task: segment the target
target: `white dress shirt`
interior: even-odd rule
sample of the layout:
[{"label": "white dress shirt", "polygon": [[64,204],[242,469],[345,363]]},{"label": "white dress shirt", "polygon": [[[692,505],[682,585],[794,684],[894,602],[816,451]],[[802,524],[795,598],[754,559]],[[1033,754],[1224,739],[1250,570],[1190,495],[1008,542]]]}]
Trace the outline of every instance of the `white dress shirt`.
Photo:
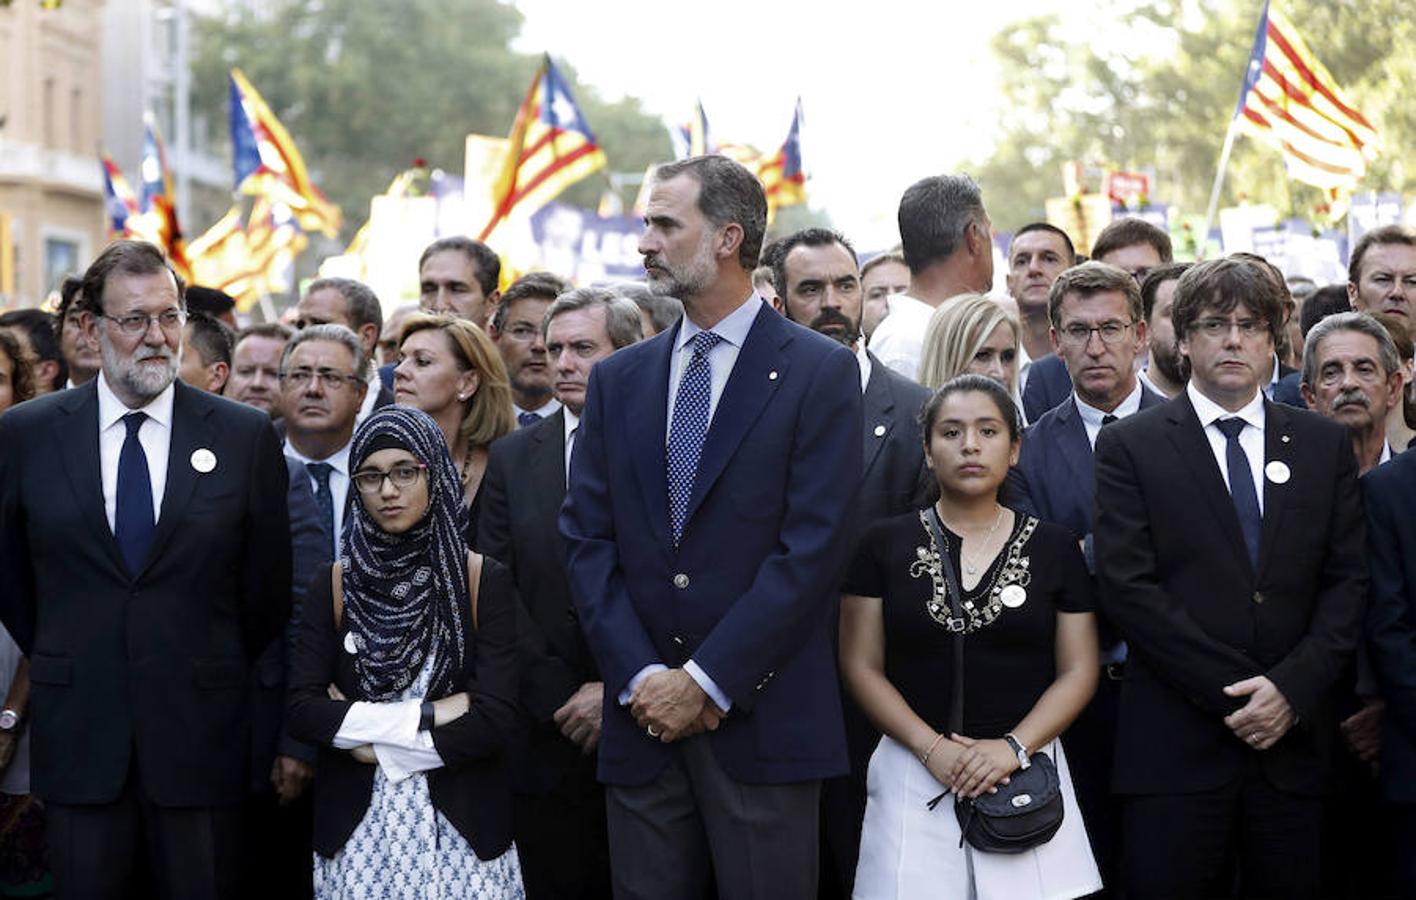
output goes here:
[{"label": "white dress shirt", "polygon": [[863,395],[867,389],[873,367],[869,356],[866,349],[864,341],[858,341],[855,353],[860,370],[861,376],[861,388]]},{"label": "white dress shirt", "polygon": [[876,327],[869,342],[869,348],[884,365],[912,380],[917,380],[925,333],[935,307],[903,293],[896,293],[887,298],[888,314]]},{"label": "white dress shirt", "polygon": [[356,425],[362,423],[374,410],[380,392],[383,386],[377,367],[374,363],[370,362],[368,371],[365,378],[366,392],[360,408],[356,415]]},{"label": "white dress shirt", "polygon": [[[334,530],[334,539],[336,546],[340,543],[351,481],[349,468],[352,440],[334,454],[324,459],[319,460],[311,459],[295,449],[287,436],[283,452],[304,465],[314,462],[323,462],[331,465],[330,490],[333,502]],[[312,491],[318,491],[318,484],[307,468]]]},{"label": "white dress shirt", "polygon": [[[739,306],[710,329],[722,338],[707,354],[711,369],[709,424],[753,322],[765,303],[755,290]],[[670,362],[667,421],[665,439],[671,432],[675,403],[683,371],[692,357],[693,349],[689,341],[702,330],[685,315]],[[731,708],[731,700],[694,660],[690,658],[683,668],[724,713]],[[617,699],[621,705],[626,705],[639,684],[649,675],[668,668],[661,663],[653,663],[637,672]]]},{"label": "white dress shirt", "polygon": [[563,430],[564,452],[566,479],[567,487],[569,484],[569,475],[575,436],[578,429],[580,418],[566,406],[563,411],[564,426]]},{"label": "white dress shirt", "polygon": [[1121,419],[1139,411],[1142,392],[1138,382],[1132,392],[1110,413],[1085,403],[1074,393],[1074,402],[1082,420],[1088,441],[1094,451],[1096,438],[1103,425],[1103,418],[1109,414]]},{"label": "white dress shirt", "polygon": [[100,470],[105,511],[110,530],[115,530],[117,483],[119,460],[128,431],[122,417],[138,410],[148,415],[138,431],[138,439],[146,457],[152,494],[154,524],[160,518],[167,474],[172,431],[174,387],[170,385],[146,405],[137,410],[127,408],[108,385],[104,374],[100,371],[97,385]]},{"label": "white dress shirt", "polygon": [[1186,390],[1209,444],[1227,488],[1230,482],[1227,458],[1227,439],[1215,424],[1219,419],[1235,417],[1243,419],[1247,425],[1239,434],[1239,443],[1248,460],[1261,516],[1264,508],[1264,472],[1265,454],[1264,433],[1266,418],[1263,393],[1257,390],[1254,397],[1241,409],[1231,413],[1205,396],[1190,381]]}]

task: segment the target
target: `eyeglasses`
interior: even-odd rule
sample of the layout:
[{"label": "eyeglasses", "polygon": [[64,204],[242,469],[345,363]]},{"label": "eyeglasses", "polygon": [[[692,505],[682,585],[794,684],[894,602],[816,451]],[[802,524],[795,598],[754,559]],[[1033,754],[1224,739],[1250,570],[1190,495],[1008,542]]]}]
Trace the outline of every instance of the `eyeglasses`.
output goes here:
[{"label": "eyeglasses", "polygon": [[332,391],[341,391],[348,385],[362,383],[358,377],[331,369],[324,369],[314,370],[306,368],[299,368],[289,372],[281,373],[279,377],[283,385],[297,389],[302,390],[309,386],[316,378],[328,389]]},{"label": "eyeglasses", "polygon": [[1092,334],[1097,333],[1104,345],[1114,345],[1121,342],[1130,330],[1133,323],[1112,320],[1097,326],[1089,326],[1079,323],[1074,323],[1063,328],[1059,333],[1061,341],[1076,346],[1083,346],[1089,342]]},{"label": "eyeglasses", "polygon": [[385,479],[389,480],[399,490],[411,487],[427,467],[420,463],[398,463],[386,471],[371,469],[358,471],[352,475],[352,479],[359,491],[364,494],[372,494],[381,491]]},{"label": "eyeglasses", "polygon": [[186,321],[186,313],[179,309],[167,309],[158,314],[134,313],[116,316],[101,313],[102,317],[115,323],[121,332],[128,335],[137,335],[146,333],[151,328],[151,323],[155,320],[163,331],[171,331],[181,327]]},{"label": "eyeglasses", "polygon": [[1233,320],[1218,318],[1207,318],[1196,321],[1193,326],[1195,330],[1209,338],[1219,338],[1228,335],[1233,328],[1237,328],[1243,337],[1248,338],[1255,337],[1268,331],[1268,323],[1262,320],[1252,319]]}]

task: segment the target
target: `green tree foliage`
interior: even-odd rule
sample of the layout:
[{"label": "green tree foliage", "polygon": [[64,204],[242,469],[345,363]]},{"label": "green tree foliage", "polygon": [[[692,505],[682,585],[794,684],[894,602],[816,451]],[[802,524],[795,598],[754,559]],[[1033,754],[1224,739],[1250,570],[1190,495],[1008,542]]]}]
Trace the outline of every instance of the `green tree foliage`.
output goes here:
[{"label": "green tree foliage", "polygon": [[[194,24],[193,107],[207,115],[218,150],[225,139],[230,67],[239,65],[289,130],[322,190],[344,210],[346,239],[367,218],[369,197],[383,191],[392,177],[422,157],[433,167],[461,174],[466,133],[506,136],[540,61],[538,55],[516,54],[509,47],[521,27],[521,15],[511,5],[493,0],[401,0],[397,3],[373,3],[361,0],[273,0],[255,5],[231,0]],[[645,114],[635,98],[608,103],[578,82],[568,61],[556,60],[614,169],[632,171],[669,156],[669,140],[661,123]],[[565,198],[592,206],[607,182],[594,175]]]},{"label": "green tree foliage", "polygon": [[[1044,200],[1062,193],[1061,166],[1068,159],[1156,173],[1155,199],[1178,204],[1187,212],[1204,212],[1226,128],[1235,105],[1261,7],[1259,0],[1101,0],[1098,10],[1070,19],[1054,14],[1017,22],[996,35],[992,47],[1002,69],[1003,108],[995,151],[971,167],[983,184],[991,215],[1001,228],[1010,229],[1042,216]],[[1416,89],[1416,3],[1411,0],[1285,0],[1284,9],[1310,47],[1380,133],[1385,147],[1360,189],[1416,191],[1416,113],[1408,99]],[[1324,201],[1321,191],[1287,179],[1279,153],[1241,134],[1236,139],[1221,200],[1223,206],[1243,200],[1273,204],[1281,213],[1317,219]]]}]

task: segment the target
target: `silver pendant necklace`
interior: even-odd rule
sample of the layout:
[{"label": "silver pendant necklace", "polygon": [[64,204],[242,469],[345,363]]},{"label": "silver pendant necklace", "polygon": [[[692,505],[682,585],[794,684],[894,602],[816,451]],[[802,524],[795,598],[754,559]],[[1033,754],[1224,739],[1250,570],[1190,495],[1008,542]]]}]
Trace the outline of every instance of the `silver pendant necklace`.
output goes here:
[{"label": "silver pendant necklace", "polygon": [[[973,560],[966,558],[963,553],[962,541],[963,531],[958,531],[961,535],[960,556],[965,572],[969,575],[975,575],[977,571],[977,565],[979,561],[979,556],[986,551],[1002,520],[1004,509],[1000,504],[994,522],[985,535],[981,544],[982,548],[980,552],[976,553]],[[944,518],[941,511],[940,520]]]}]

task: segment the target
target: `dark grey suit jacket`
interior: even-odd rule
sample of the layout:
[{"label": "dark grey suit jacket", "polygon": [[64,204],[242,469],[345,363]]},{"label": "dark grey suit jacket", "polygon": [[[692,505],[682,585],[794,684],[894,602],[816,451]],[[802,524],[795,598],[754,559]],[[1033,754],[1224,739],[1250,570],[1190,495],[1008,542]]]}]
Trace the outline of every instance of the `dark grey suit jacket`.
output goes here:
[{"label": "dark grey suit jacket", "polygon": [[863,470],[858,511],[859,532],[867,525],[879,519],[901,514],[930,502],[937,488],[925,465],[919,413],[931,394],[927,388],[895,372],[867,351],[871,364],[871,372],[863,398]]}]

